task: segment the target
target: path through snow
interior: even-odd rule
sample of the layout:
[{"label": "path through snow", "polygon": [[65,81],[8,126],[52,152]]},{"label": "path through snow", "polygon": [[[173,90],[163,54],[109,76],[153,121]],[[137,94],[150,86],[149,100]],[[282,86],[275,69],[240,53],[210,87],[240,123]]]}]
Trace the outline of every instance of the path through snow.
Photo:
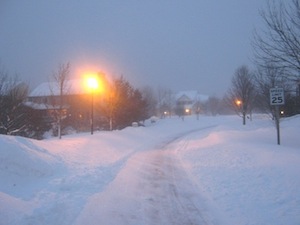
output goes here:
[{"label": "path through snow", "polygon": [[200,225],[212,224],[207,212],[204,199],[201,199],[201,194],[198,192],[193,183],[188,177],[176,156],[176,151],[181,150],[176,147],[178,139],[159,149],[155,149],[137,153],[131,157],[113,182],[104,191],[93,196],[92,197],[79,217],[76,224],[86,224],[86,225],[99,223],[104,224],[125,225],[123,224],[134,225],[146,224],[183,225],[191,225],[195,224]]}]

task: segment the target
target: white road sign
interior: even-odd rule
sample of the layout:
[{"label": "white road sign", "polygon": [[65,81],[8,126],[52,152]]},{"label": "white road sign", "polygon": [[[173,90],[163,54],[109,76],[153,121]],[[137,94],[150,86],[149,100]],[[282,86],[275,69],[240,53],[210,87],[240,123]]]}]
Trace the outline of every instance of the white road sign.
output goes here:
[{"label": "white road sign", "polygon": [[271,88],[270,91],[270,104],[273,105],[281,105],[285,104],[284,93],[284,92],[283,88]]}]

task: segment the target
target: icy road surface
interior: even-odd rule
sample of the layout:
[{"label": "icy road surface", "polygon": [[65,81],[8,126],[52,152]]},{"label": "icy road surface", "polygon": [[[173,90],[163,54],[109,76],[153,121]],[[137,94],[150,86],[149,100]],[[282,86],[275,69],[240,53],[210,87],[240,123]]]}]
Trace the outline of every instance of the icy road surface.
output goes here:
[{"label": "icy road surface", "polygon": [[182,137],[159,148],[137,153],[131,157],[112,183],[102,192],[93,197],[91,201],[87,204],[82,214],[78,219],[76,224],[93,225],[91,224],[124,225],[156,224],[173,225],[200,225],[213,224],[208,216],[204,201],[194,184],[185,172],[180,162],[176,156],[176,152],[181,150],[185,146],[179,141]]}]

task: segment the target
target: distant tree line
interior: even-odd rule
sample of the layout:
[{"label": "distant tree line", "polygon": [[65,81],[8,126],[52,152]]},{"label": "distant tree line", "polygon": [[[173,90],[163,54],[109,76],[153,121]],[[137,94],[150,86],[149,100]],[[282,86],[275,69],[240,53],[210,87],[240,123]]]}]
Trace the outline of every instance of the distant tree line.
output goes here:
[{"label": "distant tree line", "polygon": [[[29,86],[23,82],[19,81],[18,77],[9,75],[1,65],[0,69],[0,134],[11,135],[16,135],[39,139],[42,139],[45,132],[52,130],[56,136],[60,138],[65,128],[69,127],[78,128],[82,127],[75,118],[71,117],[65,113],[66,106],[68,102],[69,89],[68,82],[70,64],[61,64],[53,74],[52,78],[57,87],[59,87],[59,96],[54,96],[51,101],[44,105],[46,109],[48,106],[49,115],[41,114],[41,110],[36,110],[26,103],[29,92]],[[116,78],[109,82],[103,74],[101,81],[105,87],[105,95],[99,100],[95,102],[95,124],[97,124],[97,129],[103,129],[107,130],[122,129],[130,125],[134,122],[138,122],[141,124],[154,113],[151,109],[155,103],[154,100],[153,93],[150,91],[143,93],[140,90],[135,88],[123,77]],[[55,88],[49,86],[52,95],[57,95]],[[79,110],[71,105],[68,109],[72,112]],[[82,126],[88,127],[88,123]]]},{"label": "distant tree line", "polygon": [[101,77],[102,83],[104,80],[106,90],[103,99],[102,103],[98,105],[99,114],[103,116],[102,124],[110,130],[118,129],[122,129],[130,125],[134,122],[142,122],[150,117],[148,109],[150,103],[146,97],[142,93],[139,89],[134,88],[123,76],[115,79],[110,83],[105,81],[105,77]]},{"label": "distant tree line", "polygon": [[285,93],[285,104],[279,107],[283,116],[291,116],[300,113],[300,0],[291,0],[290,2],[282,1],[268,1],[267,9],[260,12],[265,26],[260,32],[256,31],[253,38],[254,60],[256,68],[251,70],[245,65],[240,66],[235,72],[231,82],[231,86],[225,96],[225,100],[232,109],[243,117],[243,124],[246,124],[246,115],[250,116],[254,110],[261,112],[269,113],[274,118],[275,109],[270,104],[270,88],[279,87],[283,88]]},{"label": "distant tree line", "polygon": [[[289,1],[269,1],[266,10],[261,11],[261,16],[265,26],[263,30],[255,32],[253,40],[254,56],[254,60],[257,66],[257,74],[256,78],[258,85],[261,89],[260,94],[262,97],[266,97],[266,90],[271,87],[282,87],[285,92],[285,105],[281,107],[286,117],[300,113],[300,31],[300,0],[291,0]],[[270,112],[274,112],[274,109],[269,107]]]},{"label": "distant tree line", "polygon": [[[253,112],[269,113],[273,118],[275,109],[270,104],[269,89],[275,87],[282,87],[285,92],[285,105],[281,106],[282,116],[291,116],[300,113],[300,0],[290,0],[290,2],[282,1],[268,1],[267,9],[260,12],[265,25],[263,29],[254,33],[253,42],[255,68],[250,69],[247,65],[242,65],[237,68],[232,77],[231,84],[223,98],[212,96],[204,103],[198,104],[199,112],[211,115],[226,114],[234,112],[241,116],[243,124],[246,124],[247,117],[251,118]],[[28,85],[19,81],[17,76],[10,76],[0,64],[0,134],[25,136],[27,137],[41,139],[46,131],[55,130],[54,134],[60,137],[66,127],[71,126],[80,132],[83,127],[87,127],[86,123],[82,124],[77,118],[65,113],[65,108],[68,92],[67,79],[68,81],[70,64],[61,64],[53,75],[53,80],[60,86],[59,99],[54,102],[51,112],[51,118],[40,114],[26,103],[29,90]],[[154,115],[162,117],[171,116],[171,112],[176,112],[180,116],[183,112],[174,105],[174,94],[170,89],[161,88],[156,91],[149,87],[142,89],[134,88],[123,76],[109,80],[102,74],[101,80],[106,89],[101,99],[95,102],[96,119],[97,129],[114,130],[130,126],[134,121],[142,124],[144,120]],[[79,108],[68,108],[74,112],[78,112]]]}]

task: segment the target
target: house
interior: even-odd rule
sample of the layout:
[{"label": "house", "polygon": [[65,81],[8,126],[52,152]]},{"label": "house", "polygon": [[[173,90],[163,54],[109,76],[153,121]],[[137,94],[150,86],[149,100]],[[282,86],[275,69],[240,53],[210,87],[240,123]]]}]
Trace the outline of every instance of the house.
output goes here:
[{"label": "house", "polygon": [[198,114],[202,111],[203,103],[204,103],[208,100],[209,96],[201,94],[200,93],[199,91],[192,90],[190,91],[182,91],[177,93],[175,97],[175,113],[178,115],[185,115]]},{"label": "house", "polygon": [[[29,107],[38,111],[40,116],[43,117],[45,122],[55,124],[59,113],[62,115],[63,122],[65,127],[71,126],[77,130],[86,130],[90,127],[91,111],[91,106],[92,102],[91,91],[86,86],[83,81],[78,79],[79,80],[70,80],[66,81],[63,90],[62,96],[58,82],[46,82],[41,84],[34,89],[29,95],[25,104]],[[97,104],[99,100],[96,95],[96,92],[93,98],[93,104]]]},{"label": "house", "polygon": [[[57,82],[45,82],[36,87],[33,91],[29,94],[28,101],[31,102],[42,104],[53,104],[53,98],[58,98],[59,95],[60,97],[60,90],[59,83]],[[76,95],[84,95],[89,94],[90,91],[86,88],[84,82],[83,84],[82,80],[77,79],[75,80],[69,80],[65,82],[63,90],[64,95],[69,95],[67,96]]]},{"label": "house", "polygon": [[173,115],[175,114],[180,116],[185,115],[198,114],[204,111],[203,108],[204,103],[208,100],[209,96],[201,94],[200,93],[199,91],[191,90],[189,91],[182,91],[175,93],[168,91],[164,93],[158,104],[158,115],[163,118],[169,116]]}]

